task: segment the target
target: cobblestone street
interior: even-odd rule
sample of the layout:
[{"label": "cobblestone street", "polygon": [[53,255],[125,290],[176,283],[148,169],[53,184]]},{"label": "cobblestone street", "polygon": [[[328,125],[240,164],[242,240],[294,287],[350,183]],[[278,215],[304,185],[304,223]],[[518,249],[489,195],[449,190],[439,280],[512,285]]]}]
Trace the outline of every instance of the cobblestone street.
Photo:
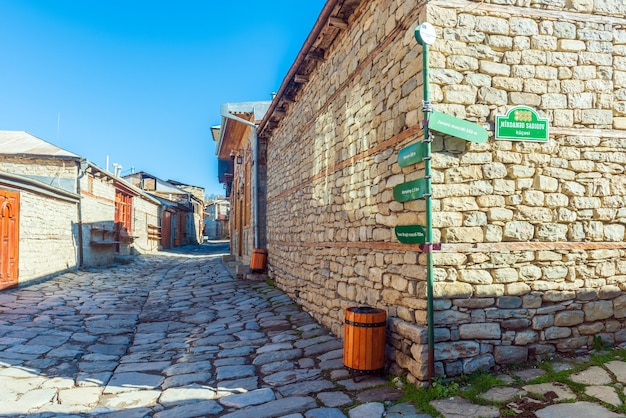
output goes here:
[{"label": "cobblestone street", "polygon": [[[220,245],[201,245],[155,256],[136,257],[131,263],[63,274],[53,279],[0,293],[0,417],[113,417],[342,418],[430,418],[408,403],[395,404],[402,394],[383,379],[372,375],[355,384],[343,366],[343,344],[269,283],[235,279],[232,267],[222,261]],[[622,406],[617,390],[626,384],[626,359],[611,361],[600,367],[592,365],[587,355],[553,365],[556,371],[572,370],[569,379],[585,389],[578,396],[565,384],[541,380],[545,372],[532,365],[525,369],[513,369],[497,375],[502,384],[481,394],[482,404],[473,404],[459,396],[432,401],[431,405],[445,418],[500,417],[499,405],[506,403],[511,410],[524,417],[608,418],[625,416],[608,410],[605,405]]]},{"label": "cobblestone street", "polygon": [[397,397],[397,393],[378,389],[368,395],[367,388],[385,382],[378,378],[369,378],[356,385],[342,368],[342,343],[319,326],[278,290],[266,283],[236,280],[218,255],[205,254],[207,246],[186,248],[196,252],[140,257],[128,264],[68,273],[40,283],[0,293],[0,415],[37,417],[58,416],[182,417],[203,416],[245,417],[304,416],[347,416],[338,408],[370,408],[376,411],[355,411],[360,418],[377,411],[379,417],[385,409],[382,402],[356,406],[357,399]]}]

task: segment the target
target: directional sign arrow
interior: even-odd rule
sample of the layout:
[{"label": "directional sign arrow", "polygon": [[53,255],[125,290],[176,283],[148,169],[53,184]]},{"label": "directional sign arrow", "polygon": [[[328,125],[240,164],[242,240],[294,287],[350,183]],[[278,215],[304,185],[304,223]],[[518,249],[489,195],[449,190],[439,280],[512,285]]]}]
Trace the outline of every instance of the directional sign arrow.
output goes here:
[{"label": "directional sign arrow", "polygon": [[406,167],[417,163],[423,161],[424,153],[424,142],[416,142],[406,147],[401,149],[398,154],[398,163],[400,167]]},{"label": "directional sign arrow", "polygon": [[408,244],[424,244],[426,241],[426,236],[424,228],[420,225],[406,225],[402,226],[395,226],[395,234],[398,239],[401,243]]},{"label": "directional sign arrow", "polygon": [[483,143],[487,141],[488,135],[487,131],[480,125],[439,112],[433,112],[429,119],[428,125],[429,129],[464,140],[477,143]]},{"label": "directional sign arrow", "polygon": [[403,202],[419,199],[424,196],[426,183],[424,177],[416,180],[400,184],[394,187],[393,192],[394,201]]}]

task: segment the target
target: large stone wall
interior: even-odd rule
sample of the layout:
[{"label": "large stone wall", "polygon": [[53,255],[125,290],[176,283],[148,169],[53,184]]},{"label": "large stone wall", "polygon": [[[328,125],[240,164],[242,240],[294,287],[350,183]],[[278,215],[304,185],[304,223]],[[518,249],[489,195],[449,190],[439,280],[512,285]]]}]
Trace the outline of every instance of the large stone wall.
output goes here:
[{"label": "large stone wall", "polygon": [[20,190],[19,273],[18,278],[20,284],[33,280],[48,277],[78,267],[78,236],[77,223],[78,217],[77,202],[71,202],[64,199],[58,199],[32,192]]},{"label": "large stone wall", "polygon": [[476,122],[493,131],[494,117],[515,105],[528,105],[550,120],[550,138],[547,144],[489,140],[485,145],[436,138],[433,147],[433,180],[434,238],[443,248],[434,255],[436,347],[436,372],[451,375],[547,355],[557,350],[572,350],[589,346],[595,335],[608,342],[626,342],[626,296],[626,247],[623,242],[626,219],[626,123],[626,6],[610,2],[516,2],[526,7],[458,1],[434,1],[419,10],[410,2],[364,2],[308,79],[268,143],[267,218],[270,273],[278,285],[336,334],[341,334],[345,307],[363,303],[388,310],[390,357],[393,372],[408,372],[414,379],[425,380],[426,344],[425,256],[416,247],[399,244],[393,235],[393,226],[425,222],[424,201],[394,202],[392,192],[394,185],[424,176],[422,164],[402,169],[396,164],[399,149],[423,137],[419,123],[422,116],[421,49],[412,37],[416,23],[427,20],[436,27],[439,38],[431,48],[431,97],[436,110]]}]

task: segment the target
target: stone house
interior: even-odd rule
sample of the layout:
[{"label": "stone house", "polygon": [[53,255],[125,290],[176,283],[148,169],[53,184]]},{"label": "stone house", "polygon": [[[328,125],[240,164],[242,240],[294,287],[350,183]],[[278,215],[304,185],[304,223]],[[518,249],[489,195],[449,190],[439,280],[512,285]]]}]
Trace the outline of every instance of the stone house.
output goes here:
[{"label": "stone house", "polygon": [[182,188],[143,171],[128,175],[123,177],[126,181],[141,190],[146,192],[160,203],[161,207],[159,226],[160,239],[162,248],[166,249],[189,244],[197,244],[202,242],[202,235],[204,204],[203,199],[204,189],[193,186],[187,186],[188,190]]},{"label": "stone house", "polygon": [[[626,342],[626,244],[624,240],[626,208],[626,3],[620,1],[486,0],[435,0],[424,2],[353,0],[328,0],[257,130],[261,150],[267,148],[267,240],[269,272],[275,283],[322,323],[341,336],[346,307],[363,304],[385,309],[388,315],[388,358],[392,373],[407,374],[412,381],[428,380],[426,256],[417,245],[401,244],[394,234],[394,226],[425,223],[424,200],[394,201],[394,186],[424,177],[424,162],[400,168],[397,153],[406,146],[422,140],[422,48],[414,39],[414,29],[424,21],[433,24],[438,38],[430,47],[430,98],[435,110],[482,125],[489,133],[489,140],[482,144],[434,136],[432,161],[432,196],[434,241],[442,246],[434,254],[434,360],[436,373],[450,376],[589,347],[596,336],[609,343]],[[547,142],[494,140],[494,119],[518,105],[528,106],[550,123]]]},{"label": "stone house", "polygon": [[77,179],[77,174],[80,170],[82,158],[22,131],[0,131],[0,289],[49,276],[75,268],[79,265],[79,246],[78,233],[80,197]]},{"label": "stone house", "polygon": [[0,289],[47,277],[79,267],[109,264],[118,256],[154,252],[160,248],[152,230],[158,223],[160,202],[118,177],[98,167],[79,156],[22,131],[0,131]]},{"label": "stone house", "polygon": [[133,186],[121,178],[91,163],[86,163],[83,170],[79,175],[81,201],[80,220],[82,227],[81,233],[83,266],[111,264],[117,256],[151,253],[159,250],[159,237],[155,232],[158,228],[160,208],[160,202],[143,191]]},{"label": "stone house", "polygon": [[205,208],[204,227],[204,235],[207,239],[214,240],[222,240],[230,238],[230,230],[229,226],[230,214],[230,201],[223,199],[216,199],[207,203]]},{"label": "stone house", "polygon": [[216,154],[218,159],[219,181],[224,185],[227,197],[230,201],[230,226],[231,254],[235,256],[236,260],[244,265],[249,265],[255,248],[265,249],[266,245],[265,238],[265,225],[266,165],[264,144],[257,141],[256,128],[270,105],[270,101],[231,103],[222,105],[221,112],[222,121],[220,127],[213,129],[213,138],[216,143]]}]

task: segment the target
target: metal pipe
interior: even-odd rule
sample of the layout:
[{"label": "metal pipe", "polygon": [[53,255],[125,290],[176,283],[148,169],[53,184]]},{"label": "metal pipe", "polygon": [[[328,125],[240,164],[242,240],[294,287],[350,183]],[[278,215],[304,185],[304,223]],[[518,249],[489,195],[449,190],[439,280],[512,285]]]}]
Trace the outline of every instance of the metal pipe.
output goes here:
[{"label": "metal pipe", "polygon": [[254,224],[253,228],[254,234],[254,248],[259,248],[260,237],[259,236],[259,214],[258,183],[259,176],[258,157],[258,146],[257,125],[254,123],[234,115],[222,108],[221,116],[244,124],[251,127],[253,131],[253,142],[252,147],[254,171],[253,172],[253,183],[252,187],[253,199],[253,214]]}]

